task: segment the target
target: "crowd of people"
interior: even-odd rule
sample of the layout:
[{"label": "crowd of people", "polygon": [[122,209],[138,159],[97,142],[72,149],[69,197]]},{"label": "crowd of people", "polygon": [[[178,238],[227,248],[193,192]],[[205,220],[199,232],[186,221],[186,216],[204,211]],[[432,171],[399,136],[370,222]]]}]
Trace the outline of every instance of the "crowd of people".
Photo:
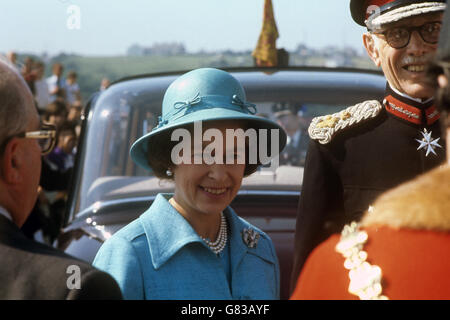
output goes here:
[{"label": "crowd of people", "polygon": [[[32,92],[30,76],[17,69],[14,61],[0,58],[0,156],[0,254],[2,261],[0,269],[0,299],[93,299],[97,298],[120,299],[121,293],[115,281],[107,274],[99,271],[88,264],[67,255],[51,246],[33,240],[35,230],[44,229],[43,242],[51,243],[58,233],[62,217],[60,208],[64,205],[70,173],[70,169],[73,165],[73,152],[76,141],[75,125],[67,119],[70,110],[62,90],[54,93],[58,96],[43,109],[40,116],[36,103],[36,96]],[[72,283],[68,282],[69,273],[74,267],[80,274]],[[24,66],[24,70],[35,70]],[[50,191],[54,192],[52,197]]]},{"label": "crowd of people", "polygon": [[[223,155],[246,160],[229,163],[209,163],[192,161],[199,155],[171,157],[175,142],[168,138],[176,129],[183,128],[193,136],[194,122],[205,121],[204,130],[214,129],[222,135],[230,129],[240,132],[249,128],[279,130],[279,154],[288,142],[287,132],[301,129],[298,123],[286,132],[281,125],[286,119],[279,118],[277,122],[258,116],[239,81],[226,71],[210,68],[197,69],[181,75],[166,90],[158,126],[135,141],[130,150],[131,159],[142,168],[153,171],[156,176],[174,182],[174,194],[159,193],[146,211],[103,243],[91,266],[54,249],[25,238],[23,232],[33,208],[41,210],[46,201],[51,203],[49,213],[38,213],[37,217],[54,217],[53,209],[63,197],[57,195],[49,202],[48,191],[64,191],[72,163],[77,131],[67,118],[72,106],[67,97],[77,80],[61,81],[62,65],[56,65],[47,83],[49,96],[55,98],[44,109],[42,121],[37,113],[32,63],[24,67],[20,76],[11,60],[8,64],[0,61],[0,253],[3,260],[0,266],[0,299],[175,299],[179,300],[208,299],[280,299],[280,270],[274,245],[267,234],[238,216],[230,206],[237,194],[243,178],[255,172],[262,163],[248,161],[251,146],[240,147],[227,141],[217,149]],[[362,39],[370,57],[384,72],[387,82],[385,99],[364,101],[335,114],[314,118],[308,128],[309,144],[297,219],[291,299],[450,299],[449,259],[450,237],[449,179],[450,175],[450,15],[445,0],[350,0],[352,18],[367,30]],[[67,269],[74,265],[80,269],[80,283],[76,286],[67,285]],[[279,115],[299,115],[297,108]],[[72,102],[81,98],[72,90]],[[56,148],[51,145],[57,131]],[[45,191],[37,194],[38,185]],[[45,193],[46,199],[35,201]],[[379,10],[369,10],[375,4]]]},{"label": "crowd of people", "polygon": [[56,130],[55,147],[51,152],[43,157],[43,166],[38,199],[29,218],[22,228],[23,232],[31,239],[36,238],[51,245],[56,238],[63,223],[63,215],[68,193],[68,187],[73,167],[77,144],[81,127],[81,116],[83,103],[79,85],[77,81],[77,75],[76,71],[68,71],[64,77],[64,66],[60,63],[54,63],[51,67],[51,76],[45,78],[45,65],[42,61],[36,60],[31,57],[25,57],[23,63],[19,63],[15,52],[10,52],[6,55],[10,65],[14,67],[28,86],[33,96],[35,105],[42,123],[54,126]]}]

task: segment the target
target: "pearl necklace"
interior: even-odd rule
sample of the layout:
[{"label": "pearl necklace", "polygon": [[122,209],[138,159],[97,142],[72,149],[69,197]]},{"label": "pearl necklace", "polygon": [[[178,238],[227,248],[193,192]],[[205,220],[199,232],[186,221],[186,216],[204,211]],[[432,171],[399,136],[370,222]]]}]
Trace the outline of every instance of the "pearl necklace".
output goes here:
[{"label": "pearl necklace", "polygon": [[218,253],[222,252],[226,245],[227,241],[227,222],[222,212],[221,214],[221,223],[218,237],[217,237],[216,241],[213,242],[206,238],[201,237],[203,240],[208,246],[215,254],[220,254]]}]

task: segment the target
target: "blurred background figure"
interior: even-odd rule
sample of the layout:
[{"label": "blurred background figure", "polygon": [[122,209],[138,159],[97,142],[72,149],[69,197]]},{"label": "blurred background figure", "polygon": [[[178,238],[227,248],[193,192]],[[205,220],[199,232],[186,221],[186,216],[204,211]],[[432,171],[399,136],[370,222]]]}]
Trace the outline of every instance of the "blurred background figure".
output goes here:
[{"label": "blurred background figure", "polygon": [[57,131],[56,146],[52,151],[42,159],[42,170],[40,180],[39,194],[38,199],[29,217],[22,228],[22,230],[27,237],[31,239],[35,239],[51,245],[58,236],[63,225],[64,215],[68,192],[68,188],[74,163],[74,156],[73,151],[77,142],[76,134],[73,126],[67,122],[62,122]]},{"label": "blurred background figure", "polygon": [[308,144],[309,144],[309,136],[307,131],[308,125],[308,121],[302,117],[304,112],[302,105],[284,102],[273,104],[272,110],[278,124],[287,132],[288,136],[287,144],[280,156],[280,165],[304,166]]},{"label": "blurred background figure", "polygon": [[77,138],[79,138],[81,130],[81,121],[82,111],[83,109],[82,104],[80,100],[76,100],[74,104],[69,107],[69,112],[67,116],[67,121],[72,124],[75,130]]},{"label": "blurred background figure", "polygon": [[[74,156],[73,151],[77,143],[77,138],[74,126],[68,122],[64,122],[58,130],[56,146],[51,153],[46,156],[44,160],[55,174],[46,178],[48,180],[54,179],[59,180],[66,180],[64,184],[56,188],[56,190],[50,191],[43,190],[46,198],[42,197],[43,202],[46,204],[50,221],[49,224],[51,226],[47,231],[50,244],[57,238],[64,221],[64,212],[68,195],[68,186],[74,164]],[[49,184],[57,186],[62,181],[48,181]]]},{"label": "blurred background figure", "polygon": [[44,78],[45,68],[45,64],[41,61],[36,61],[34,65],[33,69],[35,73],[35,77],[34,86],[35,90],[34,97],[38,107],[39,114],[42,115],[44,112],[46,107],[50,102],[49,90],[48,87],[47,82]]},{"label": "blurred background figure", "polygon": [[19,70],[17,60],[17,56],[16,52],[12,51],[9,51],[6,56],[8,61],[12,64],[10,65],[16,69],[17,72]]},{"label": "blurred background figure", "polygon": [[21,74],[31,91],[34,97],[35,94],[35,86],[36,74],[33,69],[34,65],[34,60],[30,57],[26,57],[24,61],[24,63],[21,70]]},{"label": "blurred background figure", "polygon": [[77,75],[75,71],[70,71],[67,76],[65,84],[66,101],[67,105],[69,108],[73,105],[82,100],[81,99],[80,88],[77,82]]},{"label": "blurred background figure", "polygon": [[101,80],[100,91],[103,91],[107,89],[110,85],[110,80],[106,77]]},{"label": "blurred background figure", "polygon": [[74,163],[73,150],[77,143],[77,138],[73,124],[68,122],[64,122],[59,128],[57,135],[57,141],[56,146],[51,153],[46,156],[46,160],[56,166],[58,170],[63,171],[69,170],[73,167]]},{"label": "blurred background figure", "polygon": [[65,103],[59,100],[57,100],[53,102],[49,104],[48,104],[45,110],[43,118],[44,122],[57,126],[56,127],[58,131],[62,125],[66,120],[66,119],[68,112]]},{"label": "blurred background figure", "polygon": [[52,67],[52,76],[48,77],[47,80],[47,84],[49,89],[50,99],[51,102],[55,101],[58,98],[63,98],[65,97],[64,86],[64,82],[62,77],[64,68],[63,69],[63,65],[59,63],[55,63]]}]

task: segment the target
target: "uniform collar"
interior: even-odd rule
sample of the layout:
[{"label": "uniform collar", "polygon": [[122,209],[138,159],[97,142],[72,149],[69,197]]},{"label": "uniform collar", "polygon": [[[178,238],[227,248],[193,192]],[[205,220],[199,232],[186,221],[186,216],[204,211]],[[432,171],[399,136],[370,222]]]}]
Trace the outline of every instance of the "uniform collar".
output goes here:
[{"label": "uniform collar", "polygon": [[[168,201],[172,196],[172,194],[158,194],[149,209],[139,218],[145,232],[151,253],[153,266],[158,269],[180,250],[185,246],[191,243],[198,243],[204,246],[204,249],[212,255],[214,254],[195,231],[185,218],[174,209]],[[229,231],[228,244],[230,248],[232,271],[238,266],[242,258],[248,253],[254,254],[265,260],[275,263],[271,252],[265,248],[266,243],[260,239],[256,248],[248,248],[244,242],[242,236],[242,232],[251,226],[238,217],[231,208],[227,207],[224,211],[228,223]]]},{"label": "uniform collar", "polygon": [[413,98],[394,89],[388,84],[386,88],[386,92],[383,104],[389,114],[413,124],[420,126],[430,126],[440,118],[440,114],[436,108],[433,97],[423,102],[418,99]]}]

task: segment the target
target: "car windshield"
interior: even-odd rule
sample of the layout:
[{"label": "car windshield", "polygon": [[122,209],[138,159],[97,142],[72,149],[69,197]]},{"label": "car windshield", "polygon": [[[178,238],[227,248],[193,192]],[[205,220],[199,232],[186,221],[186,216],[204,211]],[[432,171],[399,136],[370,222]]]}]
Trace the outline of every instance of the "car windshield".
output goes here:
[{"label": "car windshield", "polygon": [[[87,117],[87,124],[79,156],[81,160],[77,187],[75,191],[75,212],[82,214],[83,210],[91,209],[103,201],[113,201],[119,199],[155,196],[159,192],[171,192],[173,187],[170,182],[159,180],[150,172],[136,165],[129,156],[130,147],[139,138],[153,129],[161,112],[161,105],[165,89],[178,75],[166,75],[153,77],[141,77],[114,84],[93,101]],[[380,75],[359,73],[282,71],[274,73],[256,72],[237,72],[233,74],[242,82],[247,94],[247,100],[256,104],[258,115],[277,121],[289,132],[288,145],[280,157],[280,165],[275,169],[261,167],[257,172],[243,180],[240,193],[285,191],[300,193],[304,162],[309,141],[307,130],[309,123],[313,117],[336,112],[363,99],[374,98],[383,91],[384,81]]]}]

